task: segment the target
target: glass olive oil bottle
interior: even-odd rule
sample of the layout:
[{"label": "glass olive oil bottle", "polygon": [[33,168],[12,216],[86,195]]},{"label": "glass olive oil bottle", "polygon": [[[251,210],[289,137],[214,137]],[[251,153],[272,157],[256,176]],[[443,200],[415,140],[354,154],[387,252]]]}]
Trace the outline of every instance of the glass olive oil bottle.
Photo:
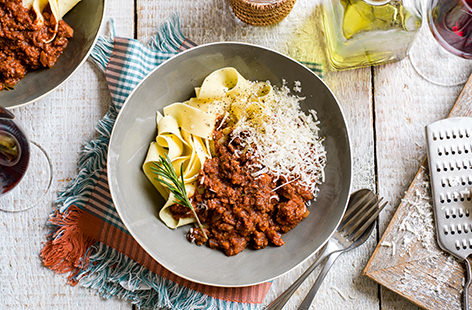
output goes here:
[{"label": "glass olive oil bottle", "polygon": [[371,66],[396,61],[404,58],[421,24],[420,14],[414,0],[336,0],[323,0],[323,27],[325,35],[327,56],[329,65],[332,70],[344,70]]}]

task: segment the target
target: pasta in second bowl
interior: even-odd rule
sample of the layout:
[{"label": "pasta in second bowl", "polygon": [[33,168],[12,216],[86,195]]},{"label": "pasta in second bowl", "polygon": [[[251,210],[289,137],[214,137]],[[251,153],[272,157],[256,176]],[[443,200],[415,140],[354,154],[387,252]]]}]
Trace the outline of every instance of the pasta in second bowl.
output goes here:
[{"label": "pasta in second bowl", "polygon": [[[253,45],[237,43],[216,43],[198,47],[183,53],[165,63],[149,75],[133,93],[123,107],[113,130],[108,157],[109,179],[113,199],[120,215],[131,234],[150,255],[169,270],[192,281],[217,286],[248,286],[275,278],[297,266],[319,249],[330,237],[343,215],[351,184],[351,163],[348,133],[340,107],[326,85],[308,69],[289,58],[270,50]],[[238,256],[228,257],[207,247],[198,247],[185,240],[189,227],[172,229],[195,221],[195,217],[187,215],[175,216],[180,210],[174,208],[172,193],[154,177],[153,172],[161,155],[168,157],[172,168],[183,181],[187,193],[194,199],[201,204],[209,203],[202,192],[200,184],[207,186],[212,173],[211,167],[222,153],[233,161],[239,159],[230,154],[237,154],[251,145],[243,146],[243,141],[224,141],[230,131],[241,140],[243,129],[247,131],[255,123],[264,125],[264,132],[270,131],[272,123],[283,129],[281,133],[290,136],[298,121],[296,117],[279,118],[276,124],[268,118],[257,118],[271,112],[264,108],[264,102],[280,102],[277,96],[284,96],[284,80],[300,92],[296,100],[291,97],[279,97],[301,107],[300,116],[302,123],[311,124],[313,135],[301,134],[293,138],[314,144],[321,152],[306,163],[322,158],[318,165],[324,166],[324,184],[319,180],[312,184],[302,178],[293,178],[287,183],[274,178],[267,192],[286,200],[287,193],[279,191],[292,182],[303,184],[319,197],[309,209],[312,215],[300,214],[301,223],[291,231],[292,224],[281,220],[290,231],[282,236],[286,244],[279,248],[270,246],[260,251],[251,250],[279,244],[273,233],[267,233],[269,241],[251,237],[239,243],[244,245],[225,248],[225,240],[218,240],[213,230],[202,227],[201,231],[206,231],[214,244],[209,246],[221,249],[225,254]],[[252,165],[253,183],[277,174],[284,176],[287,171],[302,171],[305,165],[293,165],[286,171],[271,162],[276,162],[275,157],[256,163],[272,171],[256,171],[256,165]],[[261,139],[256,129],[249,140],[250,144],[264,144],[264,139],[276,140],[279,134],[275,132]],[[252,89],[246,106],[241,107],[235,99],[248,89]],[[231,103],[225,111],[218,111],[224,103],[208,104],[226,96]],[[283,141],[275,147],[257,150],[278,154],[277,148],[285,148]],[[313,119],[308,117],[310,110],[315,110],[320,121],[319,130]],[[205,211],[197,210],[198,216],[209,224]],[[322,169],[311,175],[321,180]],[[324,148],[328,155],[328,162],[323,161]],[[234,149],[231,143],[242,146],[240,150]],[[199,242],[199,233],[192,236]],[[273,205],[281,209],[274,200]],[[241,252],[247,244],[248,249]],[[305,196],[308,200],[314,196]]]}]

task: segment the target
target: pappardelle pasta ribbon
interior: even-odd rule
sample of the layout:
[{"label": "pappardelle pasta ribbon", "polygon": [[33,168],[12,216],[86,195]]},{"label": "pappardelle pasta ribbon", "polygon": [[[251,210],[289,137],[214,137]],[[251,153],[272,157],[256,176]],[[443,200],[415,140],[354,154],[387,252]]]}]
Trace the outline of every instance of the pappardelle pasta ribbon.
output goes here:
[{"label": "pappardelle pasta ribbon", "polygon": [[50,5],[51,13],[52,11],[57,23],[73,8],[82,0],[23,0],[22,3],[24,7],[29,9],[32,8],[36,12],[37,20],[41,22],[45,20],[42,14],[48,3]]}]

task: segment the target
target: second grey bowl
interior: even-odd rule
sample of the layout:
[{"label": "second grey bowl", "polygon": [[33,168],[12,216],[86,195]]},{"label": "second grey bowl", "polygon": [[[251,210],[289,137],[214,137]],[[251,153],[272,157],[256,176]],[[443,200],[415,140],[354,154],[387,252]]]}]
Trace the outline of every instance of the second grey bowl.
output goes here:
[{"label": "second grey bowl", "polygon": [[[6,91],[7,90],[0,91],[0,106],[9,108],[24,105],[40,99],[54,90],[69,78],[80,66],[87,58],[97,38],[104,17],[105,7],[105,0],[82,0],[63,18],[74,30],[74,37],[70,40],[68,45],[63,54],[59,58],[56,64],[52,68],[29,72],[12,90]],[[94,84],[89,87],[96,87]]]},{"label": "second grey bowl", "polygon": [[[172,272],[191,281],[209,285],[227,287],[248,286],[271,280],[291,270],[303,262],[324,245],[334,232],[344,213],[349,195],[351,183],[351,154],[347,127],[340,106],[331,91],[312,71],[292,59],[272,50],[249,44],[225,42],[199,46],[170,59],[149,74],[127,99],[116,121],[111,137],[108,155],[108,176],[112,197],[119,214],[129,231],[141,246],[158,262]],[[285,245],[281,247],[269,247],[257,251],[248,249],[233,257],[228,257],[218,251],[203,246],[199,247],[187,241],[185,235],[190,226],[172,230],[158,219],[158,212],[164,201],[145,176],[141,169],[149,144],[156,136],[155,112],[172,103],[185,101],[194,95],[194,88],[201,86],[203,79],[212,71],[229,66],[235,67],[248,80],[270,81],[276,85],[281,85],[283,78],[292,86],[295,80],[302,83],[301,96],[307,97],[302,106],[305,111],[315,109],[318,113],[321,131],[328,156],[325,184],[321,185],[319,199],[310,206],[311,214],[294,229],[284,235]]]}]

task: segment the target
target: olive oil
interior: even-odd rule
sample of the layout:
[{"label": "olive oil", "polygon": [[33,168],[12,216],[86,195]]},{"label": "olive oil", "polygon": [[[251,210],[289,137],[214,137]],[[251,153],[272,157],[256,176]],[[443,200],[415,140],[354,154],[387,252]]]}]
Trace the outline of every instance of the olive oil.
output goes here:
[{"label": "olive oil", "polygon": [[341,70],[358,68],[382,64],[399,60],[406,56],[408,50],[420,26],[421,21],[418,12],[413,5],[405,5],[405,1],[393,0],[384,4],[378,4],[379,0],[325,0],[323,4],[323,27],[325,35],[327,56],[329,67],[333,70]]}]

